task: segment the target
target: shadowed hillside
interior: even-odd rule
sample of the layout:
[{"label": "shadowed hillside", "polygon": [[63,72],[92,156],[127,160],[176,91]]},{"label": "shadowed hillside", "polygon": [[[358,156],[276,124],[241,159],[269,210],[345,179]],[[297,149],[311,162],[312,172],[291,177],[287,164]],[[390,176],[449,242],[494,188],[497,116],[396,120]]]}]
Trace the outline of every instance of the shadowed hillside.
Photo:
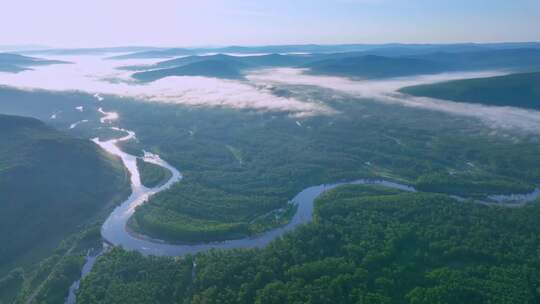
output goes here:
[{"label": "shadowed hillside", "polygon": [[442,99],[463,102],[477,103],[489,105],[504,106],[511,106],[531,109],[540,110],[540,72],[531,73],[515,74],[503,76],[486,78],[459,80],[455,81],[401,88],[401,92],[412,95]]},{"label": "shadowed hillside", "polygon": [[126,173],[119,161],[106,154],[91,142],[72,138],[48,127],[38,120],[13,116],[0,115],[0,232],[0,243],[4,244],[0,249],[0,274],[16,266],[24,266],[49,253],[60,241],[98,213],[99,210],[119,200],[119,195],[125,194],[128,185]]}]

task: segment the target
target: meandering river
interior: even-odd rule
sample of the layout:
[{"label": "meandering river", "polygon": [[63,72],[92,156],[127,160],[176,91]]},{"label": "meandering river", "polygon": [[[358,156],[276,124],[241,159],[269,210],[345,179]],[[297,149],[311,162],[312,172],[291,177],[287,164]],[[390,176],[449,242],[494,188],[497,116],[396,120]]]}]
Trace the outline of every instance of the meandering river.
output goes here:
[{"label": "meandering river", "polygon": [[102,141],[96,138],[93,141],[106,151],[120,158],[131,175],[132,195],[113,211],[102,226],[102,237],[108,243],[115,246],[120,246],[128,250],[135,250],[147,255],[170,256],[183,256],[187,254],[194,254],[212,249],[225,249],[262,247],[283,234],[311,221],[313,216],[313,201],[324,192],[341,185],[350,184],[375,184],[411,192],[417,191],[412,187],[394,182],[382,180],[359,180],[352,182],[343,182],[326,185],[313,186],[305,189],[295,196],[291,202],[297,205],[297,210],[291,221],[286,225],[266,232],[253,237],[211,243],[189,244],[172,244],[136,234],[126,229],[128,221],[137,207],[146,202],[151,196],[167,189],[182,179],[180,172],[157,155],[145,152],[144,161],[150,162],[169,170],[172,174],[171,178],[164,184],[154,188],[147,188],[142,185],[136,162],[137,158],[121,150],[117,144],[124,141],[135,139],[135,133],[131,131],[115,128],[113,129],[124,132],[128,135],[123,137],[106,141]]},{"label": "meandering river", "polygon": [[[88,254],[86,262],[82,272],[82,277],[86,276],[91,270],[97,258],[109,245],[122,247],[127,250],[134,250],[146,255],[167,256],[182,256],[207,251],[211,249],[224,249],[264,247],[272,241],[299,226],[310,222],[313,218],[314,200],[326,191],[343,185],[358,184],[371,184],[411,192],[417,192],[414,187],[386,180],[373,180],[363,179],[350,182],[342,182],[313,186],[305,189],[296,195],[291,202],[297,206],[297,210],[291,221],[287,225],[267,231],[256,236],[219,242],[194,244],[172,244],[130,232],[127,228],[127,222],[134,213],[136,208],[147,201],[152,196],[169,188],[182,179],[182,173],[155,154],[145,152],[143,160],[160,166],[170,171],[172,175],[168,181],[154,188],[148,188],[142,185],[140,176],[137,166],[137,157],[123,151],[118,147],[119,143],[135,139],[136,135],[133,131],[112,127],[111,129],[126,133],[123,137],[103,141],[98,138],[92,140],[107,152],[120,158],[130,174],[132,193],[128,198],[109,215],[102,227],[101,233],[105,242],[104,249],[94,254]],[[488,197],[491,201],[475,201],[484,204],[502,204],[509,201],[513,202],[512,206],[519,206],[540,198],[540,188],[529,194],[507,195],[496,195]],[[80,280],[73,283],[65,303],[72,304],[76,302],[76,292],[79,286]],[[103,114],[102,123],[108,123],[118,118],[117,114],[113,112],[105,112],[100,107],[99,112]],[[454,197],[459,200],[466,200],[465,198]]]}]

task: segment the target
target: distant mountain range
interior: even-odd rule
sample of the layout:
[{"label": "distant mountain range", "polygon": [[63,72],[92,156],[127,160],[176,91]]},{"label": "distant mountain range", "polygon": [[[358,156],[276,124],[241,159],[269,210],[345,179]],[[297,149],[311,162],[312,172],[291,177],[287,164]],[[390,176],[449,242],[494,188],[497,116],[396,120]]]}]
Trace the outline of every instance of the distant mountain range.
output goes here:
[{"label": "distant mountain range", "polygon": [[66,63],[24,56],[20,54],[71,55],[102,55],[112,53],[121,54],[108,58],[117,60],[126,59],[168,58],[156,64],[144,66],[126,66],[119,69],[135,71],[133,78],[142,81],[152,81],[171,76],[202,76],[229,79],[242,79],[246,71],[250,69],[273,67],[290,67],[308,69],[308,73],[320,75],[331,75],[365,79],[372,79],[449,72],[486,70],[533,71],[540,68],[540,43],[532,42],[523,43],[503,43],[481,44],[468,43],[458,44],[358,44],[324,45],[235,46],[195,48],[166,48],[138,46],[99,48],[31,50],[17,54],[0,54],[0,72],[20,72],[37,65]]},{"label": "distant mountain range", "polygon": [[510,48],[504,49],[461,52],[440,52],[398,57],[387,57],[376,55],[364,55],[360,56],[343,54],[335,55],[339,58],[332,58],[308,64],[303,66],[310,69],[312,74],[333,75],[366,78],[382,78],[408,76],[448,72],[494,70],[524,71],[540,69],[540,49],[530,48],[521,48],[517,49]]},{"label": "distant mountain range", "polygon": [[531,73],[522,73],[496,77],[473,79],[460,80],[433,84],[408,87],[401,89],[400,91],[407,94],[418,96],[435,98],[455,101],[459,102],[478,103],[487,105],[520,107],[530,109],[540,110],[540,72],[535,72]]},{"label": "distant mountain range", "polygon": [[284,67],[305,68],[309,74],[339,76],[363,79],[374,79],[465,71],[496,70],[521,71],[531,71],[540,68],[540,49],[532,48],[509,48],[504,49],[456,52],[440,52],[402,56],[391,56],[367,55],[363,52],[354,52],[323,54],[291,55],[274,54],[253,56],[234,56],[222,54],[203,56],[189,56],[163,61],[153,65],[121,67],[123,70],[139,71],[132,76],[137,80],[144,81],[152,81],[171,76],[201,76],[231,79],[241,79],[247,70],[259,68],[278,67]]},{"label": "distant mountain range", "polygon": [[399,43],[377,44],[347,44],[325,45],[310,44],[290,45],[246,46],[204,47],[171,47],[135,46],[78,48],[54,48],[36,45],[12,45],[0,46],[0,52],[9,52],[24,55],[95,55],[116,54],[111,59],[170,58],[182,56],[204,55],[224,53],[241,54],[270,54],[274,53],[289,54],[293,53],[318,54],[361,52],[365,55],[396,56],[406,56],[440,52],[467,52],[502,49],[533,48],[540,48],[540,42],[523,42],[521,43],[493,43],[481,44],[471,43],[449,44],[405,44]]},{"label": "distant mountain range", "polygon": [[315,60],[316,56],[304,55],[285,55],[275,54],[256,56],[234,56],[219,54],[218,55],[202,56],[192,56],[179,58],[165,61],[149,66],[139,66],[125,67],[125,69],[132,70],[148,70],[133,74],[133,78],[143,81],[152,81],[170,76],[202,76],[229,79],[242,79],[244,70],[266,67],[277,67],[298,66],[306,63]]},{"label": "distant mountain range", "polygon": [[156,47],[134,46],[125,46],[121,47],[108,47],[86,48],[45,48],[28,50],[17,52],[17,53],[25,55],[74,55],[103,55],[115,53],[125,53],[144,52],[156,50],[161,50],[161,48]]},{"label": "distant mountain range", "polygon": [[129,54],[125,54],[109,57],[113,59],[170,58],[181,56],[201,55],[225,53],[248,54],[270,54],[274,53],[287,54],[295,53],[316,54],[342,53],[357,52],[364,52],[364,55],[399,56],[424,54],[438,52],[469,52],[487,50],[529,48],[535,48],[540,49],[540,43],[534,42],[526,42],[524,43],[502,43],[480,44],[469,43],[455,44],[402,44],[398,43],[382,44],[355,44],[321,45],[312,44],[304,45],[283,45],[261,46],[239,46],[196,48],[162,48],[150,50],[136,51]]},{"label": "distant mountain range", "polygon": [[321,53],[344,52],[365,51],[375,46],[370,45],[357,44],[352,44],[348,45],[287,45],[265,46],[256,46],[252,47],[240,46],[233,46],[213,48],[172,48],[138,52],[110,57],[110,59],[117,59],[115,60],[128,59],[155,58],[172,58],[180,56],[201,55],[218,54],[222,53],[227,54],[264,54],[281,53],[285,54],[296,53]]},{"label": "distant mountain range", "polygon": [[69,63],[64,61],[42,59],[15,54],[7,53],[0,53],[0,72],[8,72],[15,73],[30,69],[30,67],[35,66],[55,64],[64,64]]},{"label": "distant mountain range", "polygon": [[122,67],[121,69],[130,70],[152,70],[177,67],[208,60],[217,60],[238,62],[251,67],[274,67],[297,66],[313,61],[320,57],[313,55],[287,55],[273,54],[265,55],[243,56],[234,56],[223,54],[216,54],[218,55],[198,56],[200,55],[183,57],[159,62],[153,65],[131,66]]}]

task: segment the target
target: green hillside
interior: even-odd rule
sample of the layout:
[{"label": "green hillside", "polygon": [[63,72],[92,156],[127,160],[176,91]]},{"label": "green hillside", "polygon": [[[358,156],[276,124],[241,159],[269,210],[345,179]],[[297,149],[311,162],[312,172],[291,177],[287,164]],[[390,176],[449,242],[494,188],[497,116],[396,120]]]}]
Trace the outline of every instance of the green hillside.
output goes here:
[{"label": "green hillside", "polygon": [[511,106],[539,110],[540,108],[540,72],[515,74],[503,76],[487,78],[471,79],[461,80],[402,88],[400,91],[407,94],[418,96],[435,98],[463,102],[478,103],[482,104],[500,106]]},{"label": "green hillside", "polygon": [[0,243],[10,245],[0,247],[0,275],[18,266],[25,266],[51,253],[61,240],[78,230],[89,220],[96,216],[101,209],[117,203],[126,192],[128,184],[127,174],[118,160],[106,154],[89,141],[72,138],[48,127],[37,119],[0,115]]}]

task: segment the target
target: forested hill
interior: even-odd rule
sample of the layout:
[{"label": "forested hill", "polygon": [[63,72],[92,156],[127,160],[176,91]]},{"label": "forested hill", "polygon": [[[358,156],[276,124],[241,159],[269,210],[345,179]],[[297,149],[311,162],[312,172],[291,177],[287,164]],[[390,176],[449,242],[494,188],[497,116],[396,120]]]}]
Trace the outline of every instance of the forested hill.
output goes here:
[{"label": "forested hill", "polygon": [[47,255],[57,246],[58,242],[74,231],[106,205],[119,200],[118,193],[125,194],[129,184],[126,173],[118,160],[106,154],[90,141],[72,138],[47,126],[39,120],[13,116],[0,115],[0,244],[0,275],[18,266],[25,266]]},{"label": "forested hill", "polygon": [[525,73],[486,78],[470,79],[409,87],[404,88],[399,91],[408,94],[418,96],[435,98],[463,102],[477,103],[489,105],[520,107],[530,109],[540,110],[540,72]]}]

